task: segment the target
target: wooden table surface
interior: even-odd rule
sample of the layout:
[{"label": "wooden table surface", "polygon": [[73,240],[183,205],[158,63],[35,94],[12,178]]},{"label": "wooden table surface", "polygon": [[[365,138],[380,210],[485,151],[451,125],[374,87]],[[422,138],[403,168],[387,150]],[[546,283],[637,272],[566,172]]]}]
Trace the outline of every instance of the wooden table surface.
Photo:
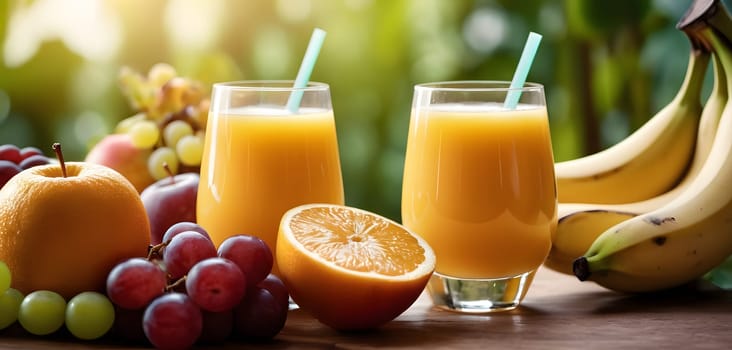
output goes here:
[{"label": "wooden table surface", "polygon": [[[732,349],[732,292],[722,291],[702,282],[672,291],[649,295],[624,295],[607,290],[590,282],[580,282],[575,278],[541,268],[522,306],[513,311],[486,315],[466,315],[437,310],[431,307],[430,299],[423,294],[412,307],[399,317],[378,330],[362,333],[340,333],[320,324],[301,310],[291,311],[286,326],[273,341],[260,344],[234,343],[200,349],[311,349],[334,348],[357,349],[383,348],[418,349],[587,349]],[[0,349],[140,349],[135,347],[106,342],[83,343],[65,339],[50,340],[46,338],[14,335],[0,332]]]}]

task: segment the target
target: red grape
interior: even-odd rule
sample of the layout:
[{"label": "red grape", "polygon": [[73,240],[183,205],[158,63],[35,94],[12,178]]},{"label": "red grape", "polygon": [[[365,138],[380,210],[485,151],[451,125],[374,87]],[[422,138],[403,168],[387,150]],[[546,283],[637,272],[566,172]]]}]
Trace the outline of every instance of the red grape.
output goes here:
[{"label": "red grape", "polygon": [[260,282],[271,272],[273,265],[273,256],[271,251],[265,242],[261,239],[257,237],[248,235],[235,235],[224,240],[218,249],[219,256],[230,260],[237,264],[246,277],[248,285],[253,286]]},{"label": "red grape", "polygon": [[281,305],[285,308],[289,308],[289,293],[284,283],[280,278],[273,274],[270,274],[256,286],[263,288],[269,291]]},{"label": "red grape", "polygon": [[194,231],[199,233],[204,236],[210,240],[210,237],[205,229],[196,223],[192,222],[185,221],[179,222],[172,225],[167,229],[162,238],[162,242],[168,242],[175,236],[180,233],[187,231]]},{"label": "red grape", "polygon": [[22,169],[12,161],[4,160],[0,160],[0,188],[6,184],[12,177],[19,173]]},{"label": "red grape", "polygon": [[21,169],[27,169],[36,166],[49,164],[50,162],[48,158],[42,155],[32,155],[22,160],[19,165]]},{"label": "red grape", "polygon": [[169,277],[173,280],[177,280],[187,274],[190,269],[198,262],[207,258],[216,257],[216,249],[211,240],[196,232],[185,231],[173,237],[168,245],[163,250],[163,257]]},{"label": "red grape", "polygon": [[201,335],[202,327],[202,314],[200,309],[196,305],[186,294],[180,293],[166,293],[156,299],[147,307],[143,316],[143,330],[149,341],[158,349],[183,349],[191,347]]},{"label": "red grape", "polygon": [[131,258],[115,266],[109,274],[107,278],[106,287],[108,296],[113,303],[123,308],[130,309],[139,309],[145,307],[156,297],[164,293],[167,282],[166,274],[158,265],[143,258]]},{"label": "red grape", "polygon": [[251,339],[266,339],[274,337],[284,326],[286,321],[288,309],[282,307],[272,294],[265,289],[256,287],[250,288],[247,292],[247,297],[234,310],[234,331],[236,336]]},{"label": "red grape", "polygon": [[228,310],[221,312],[213,312],[202,310],[203,320],[203,326],[200,338],[198,340],[199,343],[210,344],[219,344],[225,342],[231,334],[233,329],[233,310]]},{"label": "red grape", "polygon": [[24,160],[32,156],[39,155],[44,155],[44,153],[39,149],[35,147],[29,146],[30,147],[25,147],[19,150],[19,154],[22,160]]},{"label": "red grape", "polygon": [[206,259],[195,264],[188,273],[186,280],[186,290],[191,299],[203,309],[208,311],[219,312],[231,309],[241,302],[245,295],[246,289],[246,279],[244,275],[237,265],[227,259],[215,257]]},{"label": "red grape", "polygon": [[20,149],[16,146],[12,144],[5,144],[0,146],[0,160],[6,160],[18,164],[23,160],[20,154]]}]

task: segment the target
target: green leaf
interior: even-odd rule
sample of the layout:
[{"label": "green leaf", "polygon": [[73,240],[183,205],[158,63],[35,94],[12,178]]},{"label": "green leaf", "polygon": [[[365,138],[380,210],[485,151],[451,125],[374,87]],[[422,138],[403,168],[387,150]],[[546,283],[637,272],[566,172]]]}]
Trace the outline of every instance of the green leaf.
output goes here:
[{"label": "green leaf", "polygon": [[721,264],[706,274],[704,278],[712,283],[717,286],[723,289],[732,289],[732,256],[730,256]]}]

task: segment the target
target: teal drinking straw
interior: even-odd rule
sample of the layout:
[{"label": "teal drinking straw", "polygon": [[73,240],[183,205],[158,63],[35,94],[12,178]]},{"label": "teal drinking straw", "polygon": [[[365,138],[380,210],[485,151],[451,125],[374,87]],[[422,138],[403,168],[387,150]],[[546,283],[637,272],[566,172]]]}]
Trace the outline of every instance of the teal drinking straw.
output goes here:
[{"label": "teal drinking straw", "polygon": [[326,35],[326,32],[316,27],[313,32],[305,54],[300,66],[294,85],[295,89],[288,99],[287,106],[288,110],[292,113],[296,113],[298,110],[303,96],[303,92],[301,89],[307,86],[308,82]]},{"label": "teal drinking straw", "polygon": [[504,103],[504,108],[511,110],[515,109],[518,103],[521,94],[521,90],[526,80],[529,71],[537,51],[540,42],[543,37],[538,33],[530,32],[512,80],[510,86],[510,90],[509,90]]}]

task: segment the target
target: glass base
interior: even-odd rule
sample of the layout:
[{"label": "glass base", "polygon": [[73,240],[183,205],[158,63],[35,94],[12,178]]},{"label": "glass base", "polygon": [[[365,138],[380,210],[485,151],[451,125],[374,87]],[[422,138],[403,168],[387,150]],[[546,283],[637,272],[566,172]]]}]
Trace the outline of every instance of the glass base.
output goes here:
[{"label": "glass base", "polygon": [[446,310],[467,313],[483,313],[512,310],[517,307],[525,295],[533,279],[535,271],[530,271],[519,275],[505,278],[493,279],[465,279],[442,275],[436,272],[432,276],[428,284],[428,291],[435,306]]}]

